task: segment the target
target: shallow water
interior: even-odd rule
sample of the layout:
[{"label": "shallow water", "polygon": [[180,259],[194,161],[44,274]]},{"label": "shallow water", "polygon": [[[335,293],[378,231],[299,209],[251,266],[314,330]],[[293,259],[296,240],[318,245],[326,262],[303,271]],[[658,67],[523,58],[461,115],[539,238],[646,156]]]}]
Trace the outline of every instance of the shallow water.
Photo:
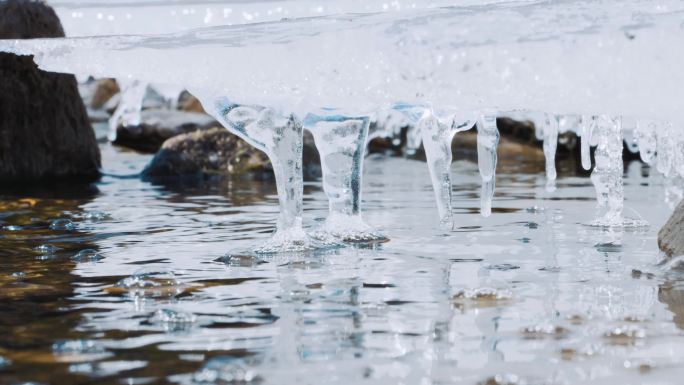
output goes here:
[{"label": "shallow water", "polygon": [[[657,266],[656,232],[672,210],[663,200],[662,180],[639,163],[629,164],[625,189],[627,214],[649,220],[651,228],[639,231],[607,231],[582,225],[592,219],[595,205],[594,191],[588,178],[560,173],[555,194],[546,193],[542,166],[500,161],[492,216],[484,219],[479,213],[480,178],[476,164],[461,160],[453,164],[455,232],[440,230],[426,166],[423,162],[377,156],[367,158],[364,197],[365,219],[392,239],[376,248],[347,248],[305,257],[223,258],[227,253],[244,250],[270,235],[278,211],[273,181],[221,180],[155,185],[132,177],[150,158],[103,145],[104,163],[108,173],[93,189],[59,188],[20,194],[5,191],[0,203],[0,383],[102,383],[106,384],[213,383],[315,384],[330,383],[428,384],[433,383],[496,384],[607,384],[642,383],[677,384],[684,371],[684,276]],[[305,216],[309,225],[325,217],[328,205],[318,181],[305,185]]]}]

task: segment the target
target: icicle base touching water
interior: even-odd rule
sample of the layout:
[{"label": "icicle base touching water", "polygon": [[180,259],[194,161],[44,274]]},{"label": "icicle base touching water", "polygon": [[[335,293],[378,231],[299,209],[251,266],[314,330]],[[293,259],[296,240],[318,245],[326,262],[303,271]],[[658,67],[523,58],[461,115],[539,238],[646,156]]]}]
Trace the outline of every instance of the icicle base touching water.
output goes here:
[{"label": "icicle base touching water", "polygon": [[116,140],[118,127],[140,126],[141,120],[141,115],[143,100],[148,87],[148,83],[136,80],[125,80],[117,79],[121,89],[121,98],[117,107],[113,114],[110,118],[108,124],[109,124],[108,139],[112,142]]},{"label": "icicle base touching water", "polygon": [[251,250],[252,253],[261,254],[302,253],[331,247],[331,245],[319,241],[310,237],[302,227],[302,217],[303,176],[302,171],[303,127],[293,114],[282,114],[270,108],[259,106],[246,106],[235,104],[223,97],[203,96],[201,92],[194,92],[208,112],[212,115],[226,128],[266,154],[272,163],[275,176],[280,211],[274,235],[263,244]]},{"label": "icicle base touching water", "polygon": [[331,244],[338,240],[346,242],[384,242],[388,240],[385,236],[375,231],[363,221],[361,214],[361,194],[364,156],[370,121],[368,117],[352,117],[334,114],[334,110],[325,110],[323,114],[308,114],[304,120],[304,125],[313,135],[321,160],[323,187],[329,201],[329,213],[324,225],[312,232],[311,236],[320,241]]},{"label": "icicle base touching water", "polygon": [[596,123],[592,135],[597,139],[597,147],[595,153],[595,167],[590,177],[595,187],[597,198],[597,218],[588,224],[591,226],[602,227],[636,228],[648,226],[648,222],[638,219],[630,219],[623,216],[624,201],[623,166],[622,153],[623,149],[622,126],[621,118],[615,118],[603,115],[596,118]]},{"label": "icicle base touching water", "polygon": [[497,149],[500,137],[497,126],[495,115],[488,114],[481,116],[478,122],[477,127],[478,166],[482,180],[481,197],[481,214],[486,217],[491,216],[492,201],[495,189],[495,176],[497,161]]}]

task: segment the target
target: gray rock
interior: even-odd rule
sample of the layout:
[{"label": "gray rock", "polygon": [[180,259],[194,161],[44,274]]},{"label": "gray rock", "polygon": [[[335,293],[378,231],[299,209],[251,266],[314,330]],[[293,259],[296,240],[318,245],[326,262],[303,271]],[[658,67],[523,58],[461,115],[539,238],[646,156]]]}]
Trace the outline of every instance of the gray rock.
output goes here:
[{"label": "gray rock", "polygon": [[669,257],[680,256],[684,255],[684,199],[675,209],[673,214],[666,223],[660,230],[658,234],[658,244],[660,249]]},{"label": "gray rock", "polygon": [[[69,178],[94,179],[99,176],[100,154],[86,110],[79,93],[75,77],[71,75],[48,73],[39,70],[30,56],[19,56],[0,52],[0,132],[0,179],[7,181],[28,181]],[[23,0],[9,0],[0,2],[0,39],[9,39],[51,37],[63,37],[64,33],[60,22],[53,9],[42,2]]]},{"label": "gray rock", "polygon": [[141,124],[137,126],[118,127],[117,132],[116,139],[113,143],[145,152],[155,152],[160,149],[162,145],[166,140],[179,135],[220,126],[213,118],[205,114],[172,110],[152,109],[154,110],[143,110],[141,116]]},{"label": "gray rock", "polygon": [[190,133],[178,135],[164,142],[163,146],[143,172],[144,178],[177,177],[197,176],[202,177],[209,175],[226,174],[261,173],[270,169],[270,164],[266,155],[251,146],[236,136],[229,133],[225,128],[215,127],[207,130],[200,130]]}]

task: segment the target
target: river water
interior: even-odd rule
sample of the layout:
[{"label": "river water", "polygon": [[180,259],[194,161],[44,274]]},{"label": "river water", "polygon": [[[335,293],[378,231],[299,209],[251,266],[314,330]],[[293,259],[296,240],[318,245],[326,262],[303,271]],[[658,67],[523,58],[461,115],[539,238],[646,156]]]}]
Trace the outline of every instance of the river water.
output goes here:
[{"label": "river water", "polygon": [[[372,248],[348,247],[314,255],[254,258],[225,255],[249,248],[270,235],[278,211],[273,180],[222,179],[154,184],[135,176],[151,158],[102,144],[106,176],[94,186],[60,186],[41,189],[3,190],[0,203],[0,383],[89,384],[250,384],[581,384],[678,384],[684,372],[684,276],[661,266],[655,235],[671,211],[660,177],[639,162],[631,162],[625,172],[626,215],[647,219],[650,228],[631,231],[605,230],[586,226],[595,211],[594,190],[588,178],[559,169],[558,191],[547,194],[542,166],[514,159],[500,160],[492,217],[479,216],[480,177],[475,163],[460,159],[453,164],[455,230],[440,230],[429,177],[424,162],[374,155],[366,159],[363,199],[366,221],[384,232],[392,241]],[[305,184],[305,220],[309,226],[325,217],[328,205],[319,181]]]}]

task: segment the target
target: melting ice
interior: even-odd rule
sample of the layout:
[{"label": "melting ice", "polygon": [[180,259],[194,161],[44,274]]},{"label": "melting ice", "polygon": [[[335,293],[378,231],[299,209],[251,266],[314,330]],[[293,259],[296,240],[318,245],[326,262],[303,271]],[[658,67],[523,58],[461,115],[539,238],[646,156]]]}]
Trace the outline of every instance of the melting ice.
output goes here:
[{"label": "melting ice", "polygon": [[[360,206],[360,178],[369,117],[394,111],[410,123],[409,146],[417,149],[421,142],[426,152],[441,221],[453,226],[451,208],[450,141],[456,133],[477,126],[479,172],[482,177],[482,215],[490,215],[494,192],[498,137],[496,117],[513,113],[533,116],[545,148],[548,193],[555,191],[555,155],[559,132],[572,129],[581,139],[582,165],[591,169],[590,147],[596,146],[592,179],[596,187],[599,217],[591,223],[598,226],[640,226],[644,223],[623,218],[622,139],[667,178],[684,178],[684,110],[680,107],[684,96],[684,50],[672,48],[684,45],[683,1],[659,1],[461,2],[434,1],[418,5],[400,2],[316,1],[239,2],[218,10],[217,6],[177,8],[150,3],[150,8],[167,12],[165,27],[145,27],[138,21],[148,16],[146,7],[97,10],[62,1],[63,7],[72,12],[66,28],[82,38],[0,41],[0,50],[33,56],[41,68],[52,71],[125,79],[123,108],[114,115],[112,125],[139,120],[140,90],[150,84],[178,83],[169,90],[170,95],[186,88],[199,98],[206,110],[231,130],[267,154],[275,168],[282,213],[275,238],[261,252],[306,250],[320,246],[301,227],[301,152],[303,128],[311,130],[324,160],[324,187],[332,206],[324,231],[342,238],[355,238],[354,229],[372,237],[377,233],[362,222]],[[78,22],[93,11],[98,19],[123,20],[98,31],[90,31]],[[371,135],[397,132],[397,127],[388,126]],[[106,30],[114,35],[97,37]],[[195,15],[203,9],[201,23]],[[626,129],[625,121],[636,122]]]}]

